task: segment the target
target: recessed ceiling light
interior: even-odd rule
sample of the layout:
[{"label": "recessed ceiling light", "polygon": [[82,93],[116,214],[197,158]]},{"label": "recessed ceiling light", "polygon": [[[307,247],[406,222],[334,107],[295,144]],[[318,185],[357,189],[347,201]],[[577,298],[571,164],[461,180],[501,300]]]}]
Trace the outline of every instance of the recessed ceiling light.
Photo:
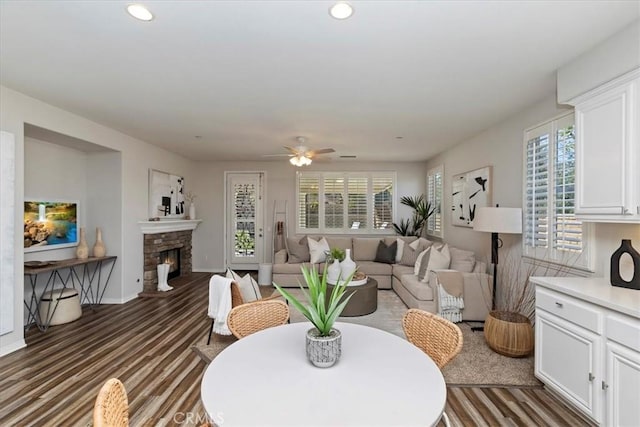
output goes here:
[{"label": "recessed ceiling light", "polygon": [[343,20],[348,18],[352,15],[354,11],[352,6],[345,2],[338,2],[332,6],[329,10],[330,15],[336,19]]},{"label": "recessed ceiling light", "polygon": [[152,13],[144,6],[140,4],[132,4],[127,7],[128,13],[137,19],[144,21],[151,21],[154,17]]}]

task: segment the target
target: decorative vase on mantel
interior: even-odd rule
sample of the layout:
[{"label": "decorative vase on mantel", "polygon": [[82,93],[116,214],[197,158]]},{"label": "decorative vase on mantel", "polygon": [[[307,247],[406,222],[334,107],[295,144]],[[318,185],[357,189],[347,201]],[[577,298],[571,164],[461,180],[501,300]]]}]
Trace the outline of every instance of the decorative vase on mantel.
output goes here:
[{"label": "decorative vase on mantel", "polygon": [[[627,239],[623,239],[619,248],[611,255],[610,276],[611,286],[627,288],[636,290],[640,290],[640,254],[631,244],[631,240]],[[625,273],[624,276],[620,271],[620,264],[622,260],[624,263],[624,258],[630,259],[633,267],[628,281]]]},{"label": "decorative vase on mantel", "polygon": [[84,227],[80,227],[79,242],[79,243],[76,249],[76,257],[79,259],[87,259],[89,255],[89,249],[86,240],[85,231]]},{"label": "decorative vase on mantel", "polygon": [[342,280],[345,280],[351,276],[355,272],[357,267],[355,262],[351,258],[351,249],[345,249],[345,258],[340,264],[341,272],[341,276]]},{"label": "decorative vase on mantel", "polygon": [[191,202],[189,206],[189,219],[191,220],[195,220],[196,218],[196,207],[194,202]]},{"label": "decorative vase on mantel", "polygon": [[96,227],[96,242],[93,248],[93,256],[96,257],[104,257],[106,254],[106,247],[102,239],[102,231],[100,227]]},{"label": "decorative vase on mantel", "polygon": [[320,331],[315,327],[308,330],[306,336],[306,352],[308,360],[316,367],[325,368],[330,367],[337,363],[341,355],[341,332],[333,327],[329,336],[320,336]]}]

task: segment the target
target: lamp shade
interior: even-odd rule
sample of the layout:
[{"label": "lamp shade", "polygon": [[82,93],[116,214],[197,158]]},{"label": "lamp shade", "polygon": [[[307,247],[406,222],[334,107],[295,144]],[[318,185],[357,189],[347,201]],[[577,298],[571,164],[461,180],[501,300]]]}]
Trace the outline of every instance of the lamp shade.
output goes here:
[{"label": "lamp shade", "polygon": [[522,212],[521,208],[489,207],[480,207],[476,212],[473,222],[473,229],[476,231],[498,233],[522,234]]}]

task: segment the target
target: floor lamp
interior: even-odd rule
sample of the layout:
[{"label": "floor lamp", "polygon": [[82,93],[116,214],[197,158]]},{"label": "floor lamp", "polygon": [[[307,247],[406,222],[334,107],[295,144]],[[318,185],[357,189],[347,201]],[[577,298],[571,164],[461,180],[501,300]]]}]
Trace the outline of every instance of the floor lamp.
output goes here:
[{"label": "floor lamp", "polygon": [[499,233],[518,234],[522,234],[522,212],[521,208],[502,208],[497,206],[495,207],[479,207],[473,221],[473,229],[476,231],[491,233],[491,261],[493,268],[492,310],[495,310],[496,306],[497,274],[498,256],[498,249],[502,246],[502,241],[499,237]]}]

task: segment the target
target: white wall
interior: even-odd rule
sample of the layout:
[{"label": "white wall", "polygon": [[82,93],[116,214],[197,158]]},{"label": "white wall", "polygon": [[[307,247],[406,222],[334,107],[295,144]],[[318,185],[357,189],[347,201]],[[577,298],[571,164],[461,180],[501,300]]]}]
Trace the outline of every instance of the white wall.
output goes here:
[{"label": "white wall", "polygon": [[[197,195],[197,217],[203,220],[194,234],[193,251],[193,265],[195,271],[207,271],[220,272],[225,270],[224,257],[224,171],[262,171],[266,172],[265,219],[265,246],[266,262],[271,261],[271,246],[273,235],[273,213],[274,201],[288,200],[288,230],[290,235],[295,234],[295,189],[297,168],[292,167],[285,158],[275,162],[204,162],[196,163],[194,169],[194,190]],[[426,187],[426,171],[424,162],[390,163],[364,163],[335,161],[326,163],[317,162],[303,170],[319,171],[397,171],[396,202],[401,196],[423,194]],[[396,219],[409,217],[411,211],[408,207],[398,205]]]},{"label": "white wall", "polygon": [[[554,96],[549,98],[511,117],[476,136],[429,160],[428,168],[444,164],[444,240],[457,247],[472,250],[486,260],[490,260],[490,234],[477,232],[465,227],[452,226],[449,208],[451,204],[451,179],[453,175],[470,170],[489,165],[493,166],[493,204],[498,203],[503,207],[522,207],[523,159],[523,133],[525,129],[567,111],[564,107],[556,105]],[[640,225],[630,224],[595,224],[595,276],[609,276],[610,256],[620,245],[621,239],[632,239],[635,247],[640,249]],[[510,247],[519,251],[522,237],[514,235],[500,235],[505,244],[504,251]]]},{"label": "white wall", "polygon": [[557,71],[557,98],[559,103],[564,103],[573,98],[640,66],[640,21],[637,21],[605,40],[593,48],[570,61]]},{"label": "white wall", "polygon": [[[119,245],[122,256],[117,261],[122,269],[117,276],[111,278],[111,286],[118,290],[119,295],[111,295],[113,302],[122,302],[135,297],[142,289],[143,261],[143,239],[137,222],[148,218],[148,169],[152,168],[171,172],[185,177],[187,191],[192,181],[191,162],[180,156],[144,142],[107,127],[0,85],[0,129],[14,134],[16,142],[16,189],[15,193],[16,205],[15,230],[21,229],[23,218],[24,176],[24,127],[26,123],[116,150],[121,153],[121,192],[118,196],[122,207],[119,213],[122,222],[119,242],[114,240],[114,245]],[[24,258],[22,236],[16,234],[14,247],[16,288],[14,298],[14,332],[0,336],[0,355],[24,345],[22,325],[24,288],[23,283],[23,264]]]}]

